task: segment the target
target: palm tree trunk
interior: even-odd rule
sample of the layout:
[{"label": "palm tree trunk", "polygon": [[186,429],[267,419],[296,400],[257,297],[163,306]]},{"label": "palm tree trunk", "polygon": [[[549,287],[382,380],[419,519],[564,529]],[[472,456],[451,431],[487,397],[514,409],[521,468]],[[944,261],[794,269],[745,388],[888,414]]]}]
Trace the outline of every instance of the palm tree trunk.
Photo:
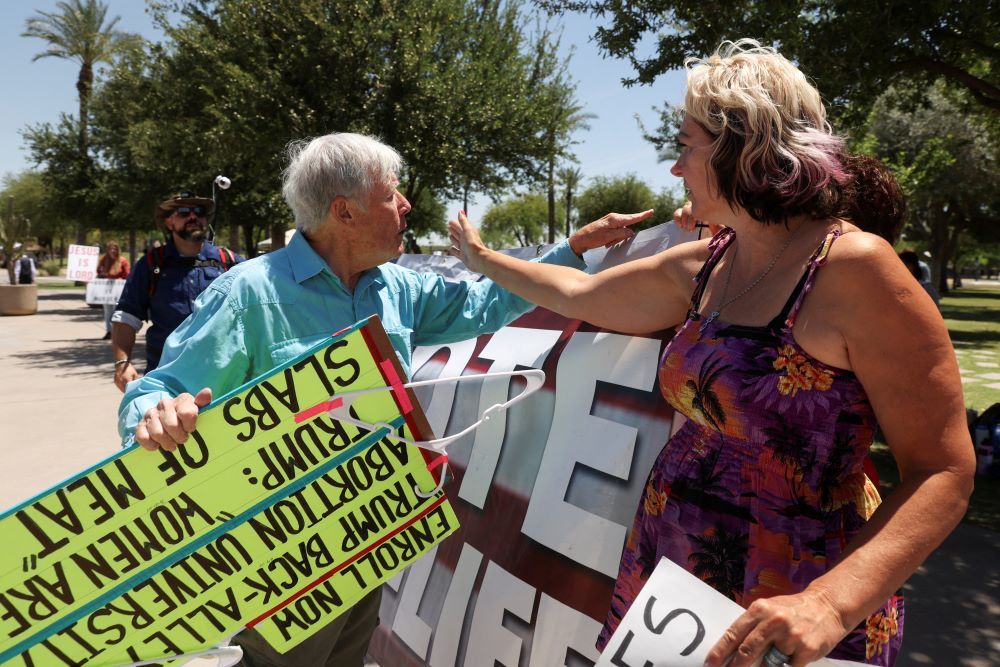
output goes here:
[{"label": "palm tree trunk", "polygon": [[566,238],[569,238],[571,233],[571,216],[573,196],[573,186],[568,184],[566,190],[566,200],[565,223],[565,232]]},{"label": "palm tree trunk", "polygon": [[[78,91],[79,107],[79,124],[78,145],[81,175],[89,177],[88,158],[89,135],[88,130],[88,114],[89,98],[93,81],[93,73],[91,65],[85,62],[80,69],[76,86]],[[77,224],[76,239],[77,244],[86,244],[86,238],[87,228],[85,223],[81,221]]]},{"label": "palm tree trunk", "polygon": [[554,174],[555,168],[555,158],[550,158],[548,166],[547,182],[548,190],[547,194],[548,212],[548,243],[555,243],[555,226],[556,222],[555,203],[555,178]]},{"label": "palm tree trunk", "polygon": [[78,91],[79,105],[79,127],[78,146],[82,160],[86,160],[89,146],[89,132],[88,117],[89,99],[93,83],[93,72],[90,64],[84,63],[80,69],[76,86]]}]

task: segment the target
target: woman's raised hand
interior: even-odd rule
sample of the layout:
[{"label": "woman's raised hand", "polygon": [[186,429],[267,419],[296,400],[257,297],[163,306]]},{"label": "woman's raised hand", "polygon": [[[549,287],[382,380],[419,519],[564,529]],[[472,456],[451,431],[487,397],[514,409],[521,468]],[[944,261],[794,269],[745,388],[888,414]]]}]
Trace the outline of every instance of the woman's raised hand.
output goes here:
[{"label": "woman's raised hand", "polygon": [[[569,239],[570,248],[578,255],[582,256],[584,252],[601,247],[610,247],[634,237],[635,233],[629,226],[647,219],[655,212],[651,209],[638,213],[628,214],[610,213],[595,221],[588,224],[574,232]],[[462,260],[469,269],[484,274],[481,259],[490,252],[481,241],[477,228],[468,221],[464,211],[459,211],[458,221],[452,220],[448,223],[451,245],[448,253]]]},{"label": "woman's raised hand", "polygon": [[478,230],[468,219],[464,211],[459,211],[458,220],[448,220],[450,243],[449,254],[460,259],[470,270],[482,273],[482,263],[478,260],[490,250],[483,243],[479,235]]}]

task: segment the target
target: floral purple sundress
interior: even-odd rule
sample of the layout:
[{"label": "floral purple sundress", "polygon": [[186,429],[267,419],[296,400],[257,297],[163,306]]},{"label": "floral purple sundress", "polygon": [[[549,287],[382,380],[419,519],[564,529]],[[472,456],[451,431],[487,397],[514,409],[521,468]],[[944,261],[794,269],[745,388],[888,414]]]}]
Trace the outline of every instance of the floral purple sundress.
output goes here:
[{"label": "floral purple sundress", "polygon": [[[862,469],[873,435],[876,421],[866,393],[853,373],[821,363],[801,349],[791,333],[797,314],[839,231],[832,232],[815,254],[782,311],[767,326],[751,327],[714,320],[703,329],[698,310],[708,277],[736,235],[724,229],[709,243],[710,256],[698,274],[688,318],[665,349],[659,370],[660,388],[666,400],[688,420],[668,442],[653,464],[623,552],[609,613],[597,645],[602,650],[661,557],[667,557],[746,608],[755,599],[799,592],[838,562],[844,548],[870,517],[881,499]],[[899,652],[903,631],[903,600],[895,595],[835,647],[829,657],[891,667]]]}]

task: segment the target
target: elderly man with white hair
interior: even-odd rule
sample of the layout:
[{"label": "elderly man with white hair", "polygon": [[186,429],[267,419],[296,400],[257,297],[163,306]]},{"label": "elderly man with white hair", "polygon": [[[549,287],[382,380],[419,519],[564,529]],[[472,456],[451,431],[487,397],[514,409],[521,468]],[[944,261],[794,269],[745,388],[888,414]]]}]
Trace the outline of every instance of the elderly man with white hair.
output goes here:
[{"label": "elderly man with white hair", "polygon": [[[174,450],[195,427],[198,410],[211,400],[296,357],[330,334],[377,313],[405,370],[409,374],[413,347],[459,341],[495,331],[534,307],[491,282],[450,282],[435,274],[416,272],[391,263],[402,253],[410,203],[397,189],[403,162],[397,151],[369,136],[341,132],[290,145],[282,192],[294,214],[297,230],[286,248],[240,264],[213,282],[197,301],[193,312],[166,341],[159,367],[129,386],[120,408],[120,430],[127,446],[133,439],[145,448]],[[244,666],[296,666],[361,667],[369,640],[377,625],[380,592],[375,591],[316,634],[283,655],[276,652],[252,629],[239,634],[234,640],[244,648]],[[541,257],[539,261],[581,267],[583,251],[629,238],[632,234],[619,217],[614,224],[605,219],[588,225]],[[645,218],[637,214],[625,224]]]}]

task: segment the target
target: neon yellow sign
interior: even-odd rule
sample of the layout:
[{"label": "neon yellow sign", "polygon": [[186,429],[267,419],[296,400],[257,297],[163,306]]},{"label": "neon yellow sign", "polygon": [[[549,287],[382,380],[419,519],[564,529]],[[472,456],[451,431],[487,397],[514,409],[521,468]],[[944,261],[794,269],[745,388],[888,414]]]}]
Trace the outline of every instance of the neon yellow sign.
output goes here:
[{"label": "neon yellow sign", "polygon": [[456,529],[457,519],[431,472],[442,460],[377,431],[333,419],[328,412],[339,405],[337,394],[378,387],[390,389],[353,398],[349,411],[359,422],[389,424],[402,436],[426,441],[431,432],[414,396],[401,385],[399,364],[378,319],[373,317],[326,341],[296,359],[214,401],[199,416],[197,429],[176,452],[147,452],[135,446],[0,515],[0,664],[51,665],[113,665],[179,655],[213,647],[243,627],[254,627],[279,651],[286,650],[314,633]]}]

